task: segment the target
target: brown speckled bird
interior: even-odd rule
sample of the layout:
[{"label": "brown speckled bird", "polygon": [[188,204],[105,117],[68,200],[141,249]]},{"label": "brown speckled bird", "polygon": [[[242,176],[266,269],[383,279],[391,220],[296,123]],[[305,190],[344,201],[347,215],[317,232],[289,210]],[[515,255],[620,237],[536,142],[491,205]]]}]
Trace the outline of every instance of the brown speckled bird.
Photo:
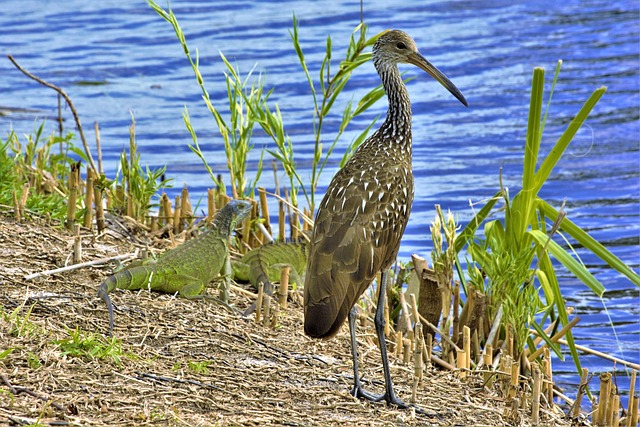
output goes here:
[{"label": "brown speckled bird", "polygon": [[[412,204],[414,191],[412,164],[411,103],[397,64],[402,63],[413,64],[430,74],[466,106],[465,98],[452,82],[420,54],[413,39],[401,30],[390,30],[382,34],[373,46],[373,63],[382,81],[389,103],[386,119],[380,128],[361,145],[343,168],[334,176],[320,205],[315,219],[304,288],[304,331],[312,338],[332,338],[349,316],[354,374],[353,396],[373,401],[383,400],[403,408],[409,406],[395,396],[386,351],[384,332],[384,300],[386,292],[387,271],[396,259],[401,239],[407,224]],[[358,373],[358,364],[355,333],[356,310],[354,305],[379,272],[383,272],[375,317],[375,326],[380,345],[385,381],[385,394],[375,395],[363,390]]]}]

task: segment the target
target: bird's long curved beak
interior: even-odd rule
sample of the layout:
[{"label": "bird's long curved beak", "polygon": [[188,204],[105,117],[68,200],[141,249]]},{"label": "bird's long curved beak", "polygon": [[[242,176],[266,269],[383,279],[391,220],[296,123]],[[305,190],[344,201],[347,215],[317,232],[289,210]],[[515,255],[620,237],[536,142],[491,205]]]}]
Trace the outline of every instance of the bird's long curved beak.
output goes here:
[{"label": "bird's long curved beak", "polygon": [[408,55],[407,62],[420,68],[429,74],[441,84],[463,104],[468,107],[466,99],[457,87],[439,70],[420,54],[415,52]]}]

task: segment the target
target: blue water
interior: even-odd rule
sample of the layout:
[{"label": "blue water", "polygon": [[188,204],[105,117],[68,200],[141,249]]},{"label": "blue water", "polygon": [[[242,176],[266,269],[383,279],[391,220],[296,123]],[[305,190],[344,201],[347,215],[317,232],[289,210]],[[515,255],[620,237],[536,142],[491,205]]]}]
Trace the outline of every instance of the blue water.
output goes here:
[{"label": "blue water", "polygon": [[[609,88],[540,194],[558,208],[565,199],[567,215],[637,271],[640,265],[640,43],[640,14],[637,2],[604,0],[551,2],[457,1],[398,2],[366,1],[364,16],[373,33],[392,27],[404,29],[415,38],[423,54],[450,77],[466,96],[470,108],[463,108],[452,96],[417,69],[407,68],[408,75],[417,77],[409,85],[414,111],[414,166],[416,178],[416,200],[400,254],[405,260],[414,251],[428,257],[431,245],[428,228],[436,202],[455,213],[463,224],[472,217],[471,202],[477,210],[498,189],[500,168],[512,195],[518,190],[527,117],[530,82],[533,66],[546,67],[549,78],[559,58],[564,61],[545,132],[543,153],[550,148],[572,116],[595,88],[605,85]],[[226,171],[221,141],[171,27],[142,1],[125,2],[117,0],[87,1],[4,0],[0,22],[0,48],[33,73],[67,90],[81,117],[89,141],[93,141],[93,121],[100,122],[105,169],[113,174],[120,150],[127,147],[131,112],[135,115],[140,157],[152,167],[168,166],[167,174],[179,189],[185,181],[196,198],[212,185],[199,160],[186,147],[191,140],[180,117],[186,105],[208,160],[217,173]],[[275,90],[270,100],[279,103],[303,176],[308,176],[312,149],[311,98],[288,35],[294,12],[299,20],[302,43],[312,75],[316,77],[328,34],[332,35],[337,59],[341,57],[350,33],[360,19],[360,2],[244,1],[171,1],[192,50],[199,49],[202,74],[215,105],[224,110],[226,93],[218,51],[222,51],[245,75],[253,66]],[[567,274],[560,274],[568,305],[583,319],[573,332],[580,344],[640,363],[640,293],[625,279],[579,248],[581,258],[608,290],[602,301]],[[55,93],[26,78],[5,59],[0,59],[0,107],[18,107],[36,110],[0,116],[0,135],[14,129],[20,134],[29,134],[47,117],[47,132],[54,131],[57,100]],[[371,63],[356,71],[346,90],[356,99],[379,82]],[[353,123],[338,148],[339,153],[377,115],[385,113],[383,101]],[[576,390],[572,361],[554,362],[562,385],[571,396]],[[582,360],[591,373],[614,369],[611,363],[587,355]],[[337,155],[322,177],[319,198],[336,169]],[[623,392],[630,388],[626,372],[617,367],[617,384]],[[269,140],[257,130],[254,141],[257,148],[271,147]],[[328,141],[339,123],[339,115],[327,123]],[[273,189],[272,173],[264,173],[260,184]],[[256,173],[258,150],[251,157],[250,173]],[[66,127],[73,130],[71,114],[65,110]],[[79,85],[83,81],[105,82],[99,86]],[[337,115],[348,98],[333,108]],[[608,315],[616,326],[614,335]]]}]

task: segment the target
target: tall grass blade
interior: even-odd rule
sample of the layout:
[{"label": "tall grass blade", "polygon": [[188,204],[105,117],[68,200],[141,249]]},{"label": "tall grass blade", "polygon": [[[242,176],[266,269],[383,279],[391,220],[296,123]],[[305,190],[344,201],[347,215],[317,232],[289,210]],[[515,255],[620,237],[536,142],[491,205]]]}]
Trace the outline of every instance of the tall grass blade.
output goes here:
[{"label": "tall grass blade", "polygon": [[[627,277],[635,286],[640,287],[640,276],[637,274],[623,262],[592,237],[585,231],[570,220],[565,217],[560,224],[560,229],[571,236],[580,244],[602,260],[611,267]],[[554,222],[558,215],[558,211],[545,201],[538,198],[538,208]]]},{"label": "tall grass blade", "polygon": [[535,186],[534,193],[537,193],[548,178],[551,172],[559,160],[569,144],[603,94],[607,91],[605,86],[595,90],[585,103],[566,129],[544,161],[535,175]]},{"label": "tall grass blade", "polygon": [[544,247],[546,244],[546,249],[573,274],[584,283],[597,295],[601,297],[606,289],[603,286],[582,264],[577,261],[558,244],[554,241],[549,239],[549,236],[539,230],[530,230],[529,233],[539,245]]}]

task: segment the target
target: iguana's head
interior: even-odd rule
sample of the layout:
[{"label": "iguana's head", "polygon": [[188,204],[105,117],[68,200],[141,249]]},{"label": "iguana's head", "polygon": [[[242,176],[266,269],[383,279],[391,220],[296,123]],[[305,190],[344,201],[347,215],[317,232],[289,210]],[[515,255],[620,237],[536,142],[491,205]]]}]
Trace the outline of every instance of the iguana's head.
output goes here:
[{"label": "iguana's head", "polygon": [[214,218],[213,227],[215,229],[223,236],[229,236],[238,224],[242,222],[247,217],[251,211],[253,206],[251,202],[243,200],[232,200],[224,206],[221,210],[217,212]]},{"label": "iguana's head", "polygon": [[239,223],[243,221],[247,217],[251,211],[253,207],[252,203],[248,201],[244,200],[231,200],[223,209],[222,211],[228,210],[230,216],[231,214],[232,228],[233,228]]}]

